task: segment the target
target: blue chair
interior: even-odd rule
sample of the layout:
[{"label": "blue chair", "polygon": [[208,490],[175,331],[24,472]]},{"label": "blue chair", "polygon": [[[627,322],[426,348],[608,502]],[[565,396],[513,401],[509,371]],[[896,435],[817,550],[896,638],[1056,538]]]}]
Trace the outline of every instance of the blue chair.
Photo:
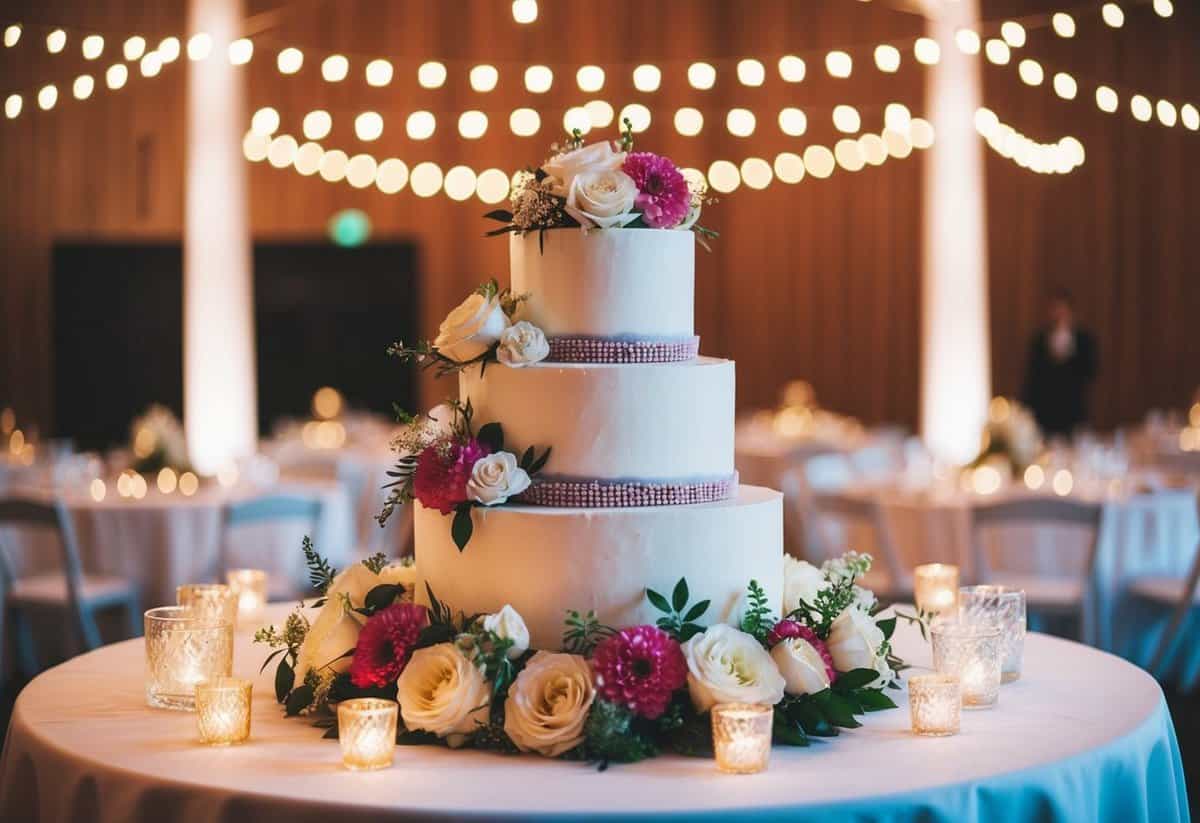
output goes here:
[{"label": "blue chair", "polygon": [[102,643],[95,613],[110,609],[122,609],[125,614],[129,636],[139,636],[142,630],[138,589],[133,582],[117,577],[85,574],[82,569],[73,523],[62,501],[50,503],[22,498],[0,499],[0,526],[47,528],[57,532],[61,549],[61,569],[55,572],[18,577],[15,564],[0,545],[0,672],[3,668],[2,661],[5,617],[11,614],[15,630],[20,673],[30,677],[39,671],[40,662],[30,617],[35,612],[57,612],[65,616],[79,646],[85,651],[98,648]]}]

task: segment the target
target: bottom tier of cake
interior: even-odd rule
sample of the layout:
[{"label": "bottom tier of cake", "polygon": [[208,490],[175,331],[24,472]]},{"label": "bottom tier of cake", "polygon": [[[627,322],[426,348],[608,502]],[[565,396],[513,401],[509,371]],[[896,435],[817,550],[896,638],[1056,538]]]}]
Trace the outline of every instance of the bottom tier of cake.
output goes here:
[{"label": "bottom tier of cake", "polygon": [[511,506],[474,510],[474,535],[461,553],[451,538],[450,518],[416,504],[415,533],[419,599],[424,603],[426,582],[439,600],[468,613],[494,612],[508,602],[525,618],[534,648],[559,649],[566,610],[595,611],[602,623],[618,627],[654,622],[661,615],[644,598],[647,586],[668,595],[679,577],[687,578],[692,602],[710,598],[712,605],[702,621],[705,625],[735,618],[750,579],[759,581],[773,604],[782,602],[782,496],[774,490],[743,485],[735,497],[723,502],[683,506],[616,509],[582,509]]}]

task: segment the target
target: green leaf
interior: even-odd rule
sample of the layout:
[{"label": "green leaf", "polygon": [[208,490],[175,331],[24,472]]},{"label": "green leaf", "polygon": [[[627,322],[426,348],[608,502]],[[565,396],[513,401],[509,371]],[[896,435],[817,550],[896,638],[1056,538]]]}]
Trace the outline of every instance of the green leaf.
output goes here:
[{"label": "green leaf", "polygon": [[260,675],[264,672],[266,668],[274,659],[288,651],[286,647],[280,648],[272,652],[264,661],[260,667]]},{"label": "green leaf", "polygon": [[675,587],[672,594],[672,604],[674,612],[682,612],[686,606],[689,598],[689,593],[687,583],[685,578],[680,578]]},{"label": "green leaf", "polygon": [[794,717],[798,719],[806,733],[811,736],[822,737],[831,737],[838,736],[839,730],[826,719],[814,701],[810,696],[796,703],[791,707],[790,712]]},{"label": "green leaf", "polygon": [[531,446],[526,449],[521,458],[519,464],[520,467],[528,472],[532,464],[535,457],[535,448]]},{"label": "green leaf", "polygon": [[510,223],[513,218],[513,214],[509,210],[497,209],[484,214],[484,218],[506,223]]},{"label": "green leaf", "polygon": [[502,451],[504,446],[504,437],[501,424],[497,422],[492,422],[484,425],[480,428],[476,436],[479,441],[490,449],[493,453]]},{"label": "green leaf", "polygon": [[809,740],[800,723],[791,719],[786,712],[776,708],[774,713],[773,730],[773,742],[783,745],[796,746],[809,746]]},{"label": "green leaf", "polygon": [[705,628],[697,624],[688,622],[682,625],[679,631],[679,642],[685,642],[696,635],[704,632]]},{"label": "green leaf", "polygon": [[882,691],[877,689],[861,689],[855,692],[855,697],[867,712],[883,710],[897,707],[896,703]]},{"label": "green leaf", "polygon": [[861,724],[855,719],[853,708],[842,696],[827,690],[818,694],[818,705],[822,713],[830,723],[843,728],[858,728]]},{"label": "green leaf", "polygon": [[381,610],[391,605],[403,592],[403,587],[396,584],[380,584],[371,589],[366,595],[364,603],[365,607],[374,611]]},{"label": "green leaf", "polygon": [[683,617],[684,621],[689,623],[699,619],[709,608],[711,601],[706,599],[699,602],[692,606]]},{"label": "green leaf", "polygon": [[453,625],[445,623],[436,623],[422,629],[414,648],[424,648],[453,640],[457,634]]},{"label": "green leaf", "polygon": [[322,736],[323,739],[338,739],[339,735],[338,727],[335,725],[327,729]]},{"label": "green leaf", "polygon": [[303,710],[309,707],[313,701],[314,697],[314,692],[312,687],[308,684],[304,684],[291,691],[286,697],[285,706],[286,716],[296,716]]},{"label": "green leaf", "polygon": [[398,729],[396,741],[398,745],[412,746],[421,745],[440,745],[440,740],[436,734],[430,732],[418,730]]},{"label": "green leaf", "polygon": [[847,692],[864,687],[878,678],[880,674],[873,669],[860,668],[838,675],[833,687],[835,692]]},{"label": "green leaf", "polygon": [[541,457],[534,461],[527,471],[531,475],[538,473],[546,464],[551,454],[552,448],[548,447],[541,456]]},{"label": "green leaf", "polygon": [[456,510],[453,520],[451,530],[452,537],[460,552],[464,550],[473,533],[473,524],[470,504],[463,504]]},{"label": "green leaf", "polygon": [[647,598],[656,609],[666,614],[672,614],[672,609],[670,604],[664,596],[654,590],[647,588],[646,593]]},{"label": "green leaf", "polygon": [[877,627],[883,632],[885,640],[889,640],[892,636],[896,627],[896,618],[894,615],[893,617],[876,622]]},{"label": "green leaf", "polygon": [[276,670],[274,686],[277,702],[284,703],[293,687],[295,678],[293,669],[286,658],[281,660]]}]

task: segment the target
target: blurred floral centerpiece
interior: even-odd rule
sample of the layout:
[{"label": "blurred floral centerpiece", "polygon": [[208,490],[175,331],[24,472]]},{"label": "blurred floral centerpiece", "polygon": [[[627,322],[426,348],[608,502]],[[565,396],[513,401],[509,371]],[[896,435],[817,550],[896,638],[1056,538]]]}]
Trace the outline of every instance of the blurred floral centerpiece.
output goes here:
[{"label": "blurred floral centerpiece", "polygon": [[995,397],[989,405],[988,420],[982,434],[980,451],[969,467],[975,468],[997,460],[1006,461],[1013,472],[1017,474],[1036,461],[1042,449],[1042,436],[1036,421],[1031,412],[1017,401],[1003,397]]},{"label": "blurred floral centerpiece", "polygon": [[160,404],[152,404],[142,415],[134,419],[130,428],[130,447],[134,456],[133,470],[142,474],[156,473],[165,467],[178,471],[187,471],[190,467],[185,433],[181,422],[169,408]]}]

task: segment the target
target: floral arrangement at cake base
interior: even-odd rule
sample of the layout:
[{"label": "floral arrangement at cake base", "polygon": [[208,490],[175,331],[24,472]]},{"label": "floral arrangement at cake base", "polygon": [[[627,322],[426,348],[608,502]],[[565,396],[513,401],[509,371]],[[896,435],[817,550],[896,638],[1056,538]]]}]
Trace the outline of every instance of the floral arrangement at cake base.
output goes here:
[{"label": "floral arrangement at cake base", "polygon": [[465,404],[453,401],[440,405],[425,415],[415,416],[396,410],[404,428],[391,444],[399,456],[396,467],[389,472],[389,495],[378,518],[380,525],[384,525],[396,507],[415,500],[448,516],[453,515],[451,534],[460,551],[465,548],[473,533],[472,509],[477,506],[491,507],[504,504],[529,488],[533,477],[543,468],[551,455],[549,447],[539,455],[534,447],[527,448],[519,460],[515,454],[504,450],[504,433],[500,422],[491,422],[473,430],[473,410],[469,400]]},{"label": "floral arrangement at cake base", "polygon": [[601,764],[639,761],[665,752],[711,757],[710,708],[719,703],[752,703],[774,707],[774,741],[779,745],[806,746],[811,737],[831,737],[860,725],[858,715],[896,706],[885,693],[901,663],[892,655],[889,642],[896,618],[879,619],[873,596],[854,582],[870,567],[870,558],[851,553],[818,569],[807,564],[789,566],[789,606],[781,617],[756,582],[750,581],[739,624],[704,624],[710,601],[693,602],[686,580],[680,579],[668,596],[647,588],[646,598],[661,615],[654,624],[615,628],[604,625],[594,613],[567,612],[561,650],[533,650],[523,617],[509,604],[492,614],[465,615],[426,590],[427,606],[412,601],[415,568],[386,565],[380,556],[337,573],[306,542],[304,548],[314,584],[322,593],[319,615],[311,624],[299,611],[289,617],[283,629],[264,628],[254,638],[275,648],[263,666],[278,658],[275,694],[289,716],[305,715],[329,737],[337,737],[335,703],[364,695],[396,700],[400,708],[399,743],[466,747],[508,753],[524,752]]}]

